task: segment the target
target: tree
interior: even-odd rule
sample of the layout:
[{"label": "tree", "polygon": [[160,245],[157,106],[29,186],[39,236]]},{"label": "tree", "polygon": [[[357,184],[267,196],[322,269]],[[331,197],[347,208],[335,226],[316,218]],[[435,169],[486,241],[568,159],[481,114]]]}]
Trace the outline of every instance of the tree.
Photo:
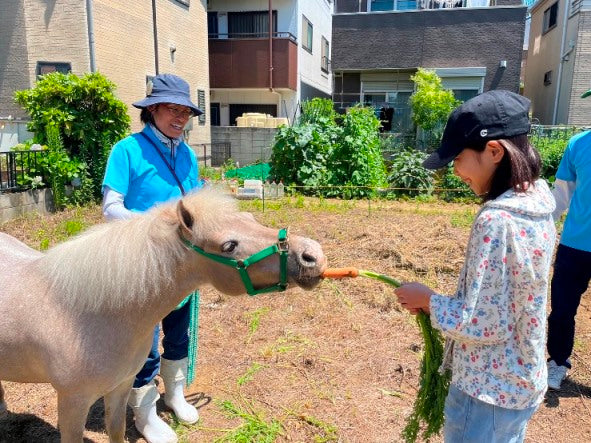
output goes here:
[{"label": "tree", "polygon": [[419,68],[416,74],[410,77],[415,84],[415,91],[410,98],[410,102],[412,113],[412,120],[416,125],[426,131],[430,131],[442,127],[452,110],[461,103],[454,96],[452,91],[444,89],[440,78],[434,71]]}]

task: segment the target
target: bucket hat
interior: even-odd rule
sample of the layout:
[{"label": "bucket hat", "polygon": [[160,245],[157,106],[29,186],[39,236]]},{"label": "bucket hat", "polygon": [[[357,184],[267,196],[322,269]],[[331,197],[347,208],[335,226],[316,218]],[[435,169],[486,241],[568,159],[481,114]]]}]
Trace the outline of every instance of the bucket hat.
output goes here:
[{"label": "bucket hat", "polygon": [[133,103],[134,107],[142,109],[154,104],[165,103],[170,103],[185,106],[191,109],[195,116],[203,114],[203,111],[196,106],[191,100],[189,84],[181,78],[172,74],[162,74],[154,77],[147,85],[147,96],[142,100]]},{"label": "bucket hat", "polygon": [[506,90],[492,90],[483,93],[465,102],[454,110],[449,117],[442,138],[440,147],[423,162],[423,166],[428,169],[438,169],[448,164],[467,147],[481,145],[484,141],[506,138],[528,133],[530,129],[529,112],[530,100],[525,97]]}]

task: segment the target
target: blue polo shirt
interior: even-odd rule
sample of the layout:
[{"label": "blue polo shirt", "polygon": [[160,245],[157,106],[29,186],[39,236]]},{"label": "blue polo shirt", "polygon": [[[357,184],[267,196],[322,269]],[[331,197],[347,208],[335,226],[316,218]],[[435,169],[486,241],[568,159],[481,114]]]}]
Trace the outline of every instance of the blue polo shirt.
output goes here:
[{"label": "blue polo shirt", "polygon": [[[179,199],[182,195],[181,191],[171,172],[153,145],[146,140],[141,134],[137,133],[129,136],[115,144],[109,157],[102,186],[106,186],[123,195],[125,208],[135,212],[143,212],[158,204],[174,199]],[[177,148],[173,159],[171,150],[158,139],[147,125],[142,132],[152,140],[176,174],[186,193],[201,186],[198,177],[198,167],[195,154],[187,144],[181,142]]]},{"label": "blue polo shirt", "polygon": [[591,131],[586,131],[571,137],[557,170],[556,178],[566,181],[575,182],[575,190],[571,200],[560,241],[563,245],[580,250],[591,252]]}]

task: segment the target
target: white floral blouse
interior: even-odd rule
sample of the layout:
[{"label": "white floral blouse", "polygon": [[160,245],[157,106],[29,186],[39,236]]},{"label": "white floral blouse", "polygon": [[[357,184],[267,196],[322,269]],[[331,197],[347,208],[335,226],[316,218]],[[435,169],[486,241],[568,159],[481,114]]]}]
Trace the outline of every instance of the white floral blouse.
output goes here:
[{"label": "white floral blouse", "polygon": [[556,204],[544,180],[539,180],[525,193],[516,193],[511,189],[495,199],[484,204],[474,221],[466,253],[466,260],[460,275],[455,296],[433,295],[430,304],[432,324],[449,340],[454,340],[451,350],[452,383],[463,392],[484,402],[510,409],[523,409],[535,406],[542,402],[547,386],[545,354],[546,308],[549,271],[552,259],[556,233],[551,214]]}]

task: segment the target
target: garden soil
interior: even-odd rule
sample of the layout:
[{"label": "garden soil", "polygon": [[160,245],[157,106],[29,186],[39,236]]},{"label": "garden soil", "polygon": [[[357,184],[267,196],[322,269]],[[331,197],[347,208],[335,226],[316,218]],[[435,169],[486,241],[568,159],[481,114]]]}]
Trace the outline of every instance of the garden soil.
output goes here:
[{"label": "garden soil", "polygon": [[[198,407],[201,419],[195,426],[175,425],[182,442],[238,441],[237,428],[248,422],[262,427],[279,422],[278,442],[398,442],[417,391],[422,342],[415,320],[397,304],[391,287],[377,281],[359,277],[355,279],[324,281],[313,291],[295,289],[282,293],[235,297],[224,296],[212,289],[204,289],[201,294],[198,359],[196,380],[188,390],[188,399]],[[386,274],[404,281],[420,280],[444,294],[453,292],[462,263],[471,219],[478,208],[472,205],[401,202],[346,202],[294,199],[282,206],[268,204],[265,212],[251,202],[244,203],[262,223],[279,228],[289,225],[291,232],[316,238],[323,246],[331,267],[353,266]],[[577,335],[572,369],[562,391],[549,393],[528,427],[526,442],[591,442],[591,296],[587,291],[577,317]],[[20,384],[4,382],[9,413],[0,417],[0,442],[59,442],[55,391],[47,384]],[[16,236],[36,249],[45,236],[59,237],[59,230],[67,217],[76,216],[91,224],[100,220],[100,210],[94,209],[47,216],[31,216],[0,225],[0,230]],[[100,400],[91,408],[86,427],[85,442],[108,442],[103,423],[104,408]],[[126,438],[131,442],[145,442],[133,427],[133,417],[128,409]],[[173,420],[161,399],[158,404],[160,413],[166,420]],[[243,418],[227,415],[228,406],[244,412]]]}]

